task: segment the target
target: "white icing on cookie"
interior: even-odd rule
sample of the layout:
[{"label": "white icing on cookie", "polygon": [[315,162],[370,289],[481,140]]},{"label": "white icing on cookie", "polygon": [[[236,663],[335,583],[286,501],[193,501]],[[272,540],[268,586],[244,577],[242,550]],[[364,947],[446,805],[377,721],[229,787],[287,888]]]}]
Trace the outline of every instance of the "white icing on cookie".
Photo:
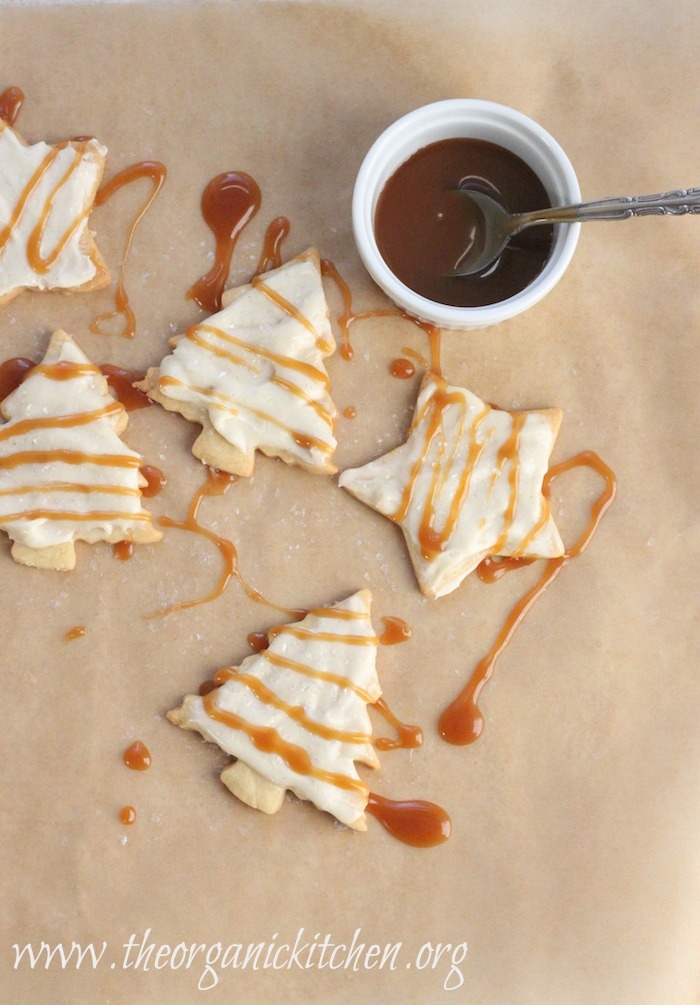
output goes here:
[{"label": "white icing on cookie", "polygon": [[141,507],[140,485],[146,483],[138,471],[143,459],[123,443],[118,435],[128,423],[124,407],[111,396],[104,377],[65,332],[54,333],[44,359],[2,403],[2,414],[8,421],[0,426],[0,527],[17,543],[32,549],[48,548],[74,541],[154,541],[163,536],[152,524],[150,514]]},{"label": "white icing on cookie", "polygon": [[338,483],[362,501],[401,526],[422,592],[436,598],[453,591],[485,556],[552,557],[563,555],[564,547],[541,489],[561,417],[558,409],[513,413],[491,407],[466,389],[451,386],[430,372],[422,382],[408,439],[402,446],[362,467],[343,472]]},{"label": "white icing on cookie", "polygon": [[174,408],[204,424],[210,422],[218,434],[251,463],[256,449],[325,473],[334,470],[330,460],[337,444],[332,431],[337,412],[328,392],[329,380],[322,360],[335,350],[316,252],[310,251],[247,285],[228,292],[224,298],[225,308],[176,339],[174,352],[161,362],[157,386],[157,400],[168,399]]},{"label": "white icing on cookie", "polygon": [[97,275],[97,265],[90,251],[93,241],[85,239],[89,213],[101,178],[107,149],[95,140],[67,141],[51,146],[43,142],[25,146],[11,127],[0,121],[0,301],[17,289],[28,288],[40,290],[77,288],[89,283]]},{"label": "white icing on cookie", "polygon": [[366,706],[382,695],[376,674],[377,637],[370,621],[371,594],[364,589],[332,607],[310,612],[303,621],[271,630],[269,649],[248,658],[235,670],[219,671],[226,683],[204,697],[188,696],[181,708],[170,714],[171,720],[188,729],[194,729],[282,789],[288,789],[352,827],[365,830],[365,810],[369,792],[355,770],[356,760],[376,769],[379,763],[371,740],[372,729]]}]

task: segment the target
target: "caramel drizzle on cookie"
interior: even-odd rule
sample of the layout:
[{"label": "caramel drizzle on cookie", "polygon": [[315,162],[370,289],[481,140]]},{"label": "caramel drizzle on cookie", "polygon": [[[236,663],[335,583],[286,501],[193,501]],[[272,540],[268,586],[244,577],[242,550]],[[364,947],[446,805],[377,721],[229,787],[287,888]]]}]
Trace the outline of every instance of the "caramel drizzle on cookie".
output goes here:
[{"label": "caramel drizzle on cookie", "polygon": [[[16,203],[5,226],[0,231],[0,253],[5,248],[24,213],[29,200],[47,172],[56,160],[62,150],[72,146],[74,155],[69,165],[46,198],[37,222],[31,232],[27,241],[26,254],[29,265],[37,275],[46,274],[54,263],[70,239],[88,215],[92,207],[91,201],[72,219],[48,256],[42,253],[41,246],[46,225],[59,192],[69,181],[80,165],[90,145],[90,139],[77,142],[67,140],[58,143],[51,148],[27,182]],[[0,133],[5,129],[5,123],[0,120]]]},{"label": "caramel drizzle on cookie", "polygon": [[331,772],[316,766],[305,749],[283,739],[276,729],[269,727],[256,726],[237,714],[220,708],[215,701],[217,692],[215,689],[202,698],[204,710],[211,718],[230,728],[244,732],[258,749],[262,752],[279,756],[295,774],[313,777],[323,782],[346,790],[358,792],[364,797],[368,797],[368,788],[364,782],[336,772]]},{"label": "caramel drizzle on cookie", "polygon": [[[412,467],[398,507],[390,517],[394,522],[404,522],[415,499],[417,484],[426,469],[428,456],[435,442],[437,455],[431,466],[432,471],[425,499],[418,502],[423,508],[417,537],[423,558],[431,562],[448,546],[470,491],[471,479],[491,434],[479,439],[479,432],[484,421],[493,409],[487,404],[471,421],[467,456],[461,468],[457,484],[442,528],[436,528],[437,509],[440,498],[448,483],[467,421],[467,401],[459,390],[448,391],[446,383],[440,378],[435,378],[438,387],[435,392],[415,415],[411,427],[411,433],[427,419],[425,434],[421,450]],[[489,496],[508,465],[508,499],[503,517],[502,529],[491,551],[495,555],[505,546],[516,515],[518,496],[520,438],[526,419],[526,413],[513,413],[510,433],[499,448],[489,487]],[[541,514],[535,526],[528,533],[519,546],[518,553],[523,553],[549,519],[548,503],[543,499]],[[450,407],[459,409],[458,430],[450,440],[445,429],[445,414]]]},{"label": "caramel drizzle on cookie", "polygon": [[[309,718],[302,706],[294,706],[280,698],[276,692],[254,675],[239,672],[236,668],[228,667],[218,671],[214,678],[215,683],[219,685],[234,680],[246,686],[260,702],[282,711],[305,730],[323,739],[353,744],[371,744],[371,736],[364,733],[342,731],[324,725]],[[270,658],[271,654],[267,652],[260,657],[274,664]]]},{"label": "caramel drizzle on cookie", "polygon": [[[256,357],[267,360],[284,370],[295,372],[316,383],[326,392],[329,387],[329,378],[325,373],[311,364],[285,356],[247,342],[230,334],[211,324],[191,325],[184,334],[186,338],[201,349],[226,360],[236,366],[244,367],[257,375],[260,371],[254,361]],[[220,392],[188,384],[175,378],[165,375],[159,378],[158,385],[161,390],[177,386],[185,388],[208,399],[213,407],[237,416],[242,410],[287,432],[296,444],[307,451],[313,448],[329,456],[333,451],[333,444],[294,429],[268,413],[235,400]],[[281,388],[313,409],[325,424],[332,436],[334,425],[334,410],[319,400],[314,398],[302,387],[293,381],[276,373],[270,377],[270,383]],[[324,340],[319,340],[314,327],[296,308],[284,298],[280,298],[286,306],[285,311],[302,323],[313,333],[318,346],[325,352],[330,348]],[[255,287],[265,291],[270,288],[258,282]],[[233,347],[239,351],[234,353],[229,347]]]},{"label": "caramel drizzle on cookie", "polygon": [[[90,465],[130,469],[138,469],[141,463],[138,456],[119,454],[95,454],[77,450],[57,448],[48,450],[36,449],[18,450],[0,458],[0,470],[9,471],[27,465],[59,463],[74,466]],[[88,426],[119,414],[124,407],[117,401],[111,401],[102,408],[82,413],[19,420],[0,427],[0,443],[16,437],[43,430],[70,429]],[[151,522],[148,512],[132,512],[116,510],[89,510],[85,512],[43,506],[0,515],[0,522],[4,524],[24,520],[66,521],[84,523],[121,520]],[[138,487],[70,482],[62,480],[43,485],[27,483],[0,490],[0,497],[19,496],[39,492],[43,495],[64,494],[96,494],[138,498],[142,495]],[[100,376],[100,371],[93,365],[65,361],[54,364],[39,365],[31,369],[15,367],[18,384],[31,372],[52,380],[63,380],[93,375]]]}]

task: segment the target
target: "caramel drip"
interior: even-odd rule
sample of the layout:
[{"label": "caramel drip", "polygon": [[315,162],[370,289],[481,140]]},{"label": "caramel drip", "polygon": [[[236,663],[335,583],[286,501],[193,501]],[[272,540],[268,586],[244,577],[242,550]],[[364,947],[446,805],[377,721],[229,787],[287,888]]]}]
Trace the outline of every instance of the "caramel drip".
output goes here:
[{"label": "caramel drip", "polygon": [[378,639],[381,645],[396,645],[408,641],[412,636],[412,631],[410,626],[402,619],[395,616],[386,616],[381,619],[386,628]]},{"label": "caramel drip", "polygon": [[305,664],[294,661],[268,650],[264,654],[266,660],[275,666],[293,671],[303,676],[333,684],[341,688],[351,690],[366,703],[371,703],[372,699],[368,692],[356,685],[345,677],[326,671],[314,669]]},{"label": "caramel drip", "polygon": [[283,712],[306,731],[328,741],[334,741],[351,744],[371,744],[371,736],[363,733],[341,731],[324,725],[309,718],[302,706],[294,706],[285,701],[258,678],[253,675],[238,672],[235,668],[223,668],[216,674],[215,683],[223,682],[227,680],[234,680],[243,684],[248,687],[259,701]]},{"label": "caramel drip", "polygon": [[439,550],[443,550],[451,538],[457,523],[463,505],[468,496],[473,472],[480,458],[487,441],[478,441],[477,436],[480,427],[488,412],[488,407],[476,417],[472,427],[467,459],[461,471],[458,486],[452,501],[446,522],[439,537],[438,546]]},{"label": "caramel drip", "polygon": [[198,687],[198,693],[202,698],[220,686],[213,680],[206,680]]},{"label": "caramel drip", "polygon": [[429,369],[430,365],[427,359],[420,353],[410,347],[403,347],[401,351],[403,355],[409,358],[425,369]]},{"label": "caramel drip", "polygon": [[155,161],[144,161],[127,167],[116,175],[99,190],[95,199],[95,206],[102,205],[124,186],[143,179],[151,180],[152,188],[146,199],[137,211],[129,226],[119,269],[114,310],[101,314],[94,318],[90,326],[92,332],[98,334],[108,334],[101,326],[103,322],[111,320],[120,316],[124,318],[124,327],[121,333],[123,337],[131,339],[136,335],[136,319],[125,288],[125,270],[133,239],[137,226],[155,199],[167,177],[167,169],[162,163]]},{"label": "caramel drip", "polygon": [[345,790],[354,791],[363,795],[367,795],[367,786],[360,780],[348,776],[318,768],[313,763],[307,751],[297,745],[284,740],[274,728],[257,726],[232,712],[222,710],[215,703],[216,690],[203,697],[203,705],[206,712],[211,718],[230,728],[239,730],[245,733],[257,749],[263,752],[279,756],[292,771],[300,775],[313,777],[323,782]]},{"label": "caramel drip", "polygon": [[248,633],[247,641],[251,649],[256,653],[260,653],[267,649],[269,645],[268,632],[260,631]]},{"label": "caramel drip", "polygon": [[507,573],[515,569],[532,564],[537,559],[531,558],[518,558],[508,557],[488,556],[478,565],[476,571],[479,578],[482,582],[489,584],[495,582]]},{"label": "caramel drip", "polygon": [[392,376],[401,379],[410,379],[416,374],[415,366],[409,359],[403,358],[398,358],[393,360],[389,367],[389,370]]},{"label": "caramel drip", "polygon": [[398,309],[382,309],[359,312],[354,312],[352,293],[347,283],[342,277],[332,261],[326,259],[321,262],[322,275],[334,282],[340,293],[343,304],[343,311],[337,320],[341,331],[341,340],[340,355],[349,362],[353,357],[354,351],[350,341],[350,328],[355,322],[373,318],[402,318],[412,323],[428,334],[432,359],[432,371],[441,377],[441,362],[440,358],[441,336],[440,330],[433,325]]},{"label": "caramel drip", "polygon": [[[89,203],[73,220],[61,236],[52,251],[46,256],[42,255],[41,247],[47,223],[56,197],[78,168],[87,149],[89,141],[82,141],[77,144],[72,162],[51,191],[45,202],[37,223],[30,234],[27,242],[26,255],[29,265],[36,274],[41,275],[46,274],[54,264],[66,245],[90,212],[91,207]],[[53,162],[48,154],[43,163],[48,165]],[[58,144],[55,149],[64,148],[68,143]]]},{"label": "caramel drip", "polygon": [[295,320],[308,330],[314,339],[316,346],[322,354],[330,352],[330,344],[324,339],[320,338],[312,322],[292,303],[258,277],[253,277],[251,284],[255,289],[262,293],[285,313]]},{"label": "caramel drip", "polygon": [[119,815],[120,822],[124,825],[132,825],[136,820],[137,816],[135,808],[131,806],[125,806],[120,810]]},{"label": "caramel drip", "polygon": [[74,428],[92,423],[101,419],[119,414],[123,407],[116,401],[102,408],[88,412],[60,416],[56,416],[22,420],[0,428],[0,441],[40,429]]},{"label": "caramel drip", "polygon": [[[462,745],[474,742],[483,731],[484,721],[478,705],[478,700],[482,690],[492,675],[498,658],[530,609],[568,562],[579,556],[588,546],[604,514],[615,498],[617,485],[614,473],[593,451],[585,451],[550,469],[543,482],[543,494],[548,500],[554,480],[564,473],[576,467],[589,467],[603,478],[605,486],[592,508],[588,526],[575,544],[560,557],[548,560],[543,573],[537,581],[513,607],[492,647],[477,665],[467,685],[440,717],[439,728],[442,737],[451,744]],[[483,575],[487,582],[493,582],[506,572],[530,562],[523,559],[492,564]]]},{"label": "caramel drip", "polygon": [[86,629],[83,625],[79,625],[74,627],[65,633],[64,637],[64,641],[68,642],[83,637],[86,633]]},{"label": "caramel drip", "polygon": [[142,487],[140,491],[143,497],[151,498],[159,494],[167,484],[167,477],[158,467],[150,465],[144,465],[140,467],[140,474],[146,479],[146,485]]},{"label": "caramel drip", "polygon": [[412,749],[421,746],[423,742],[423,732],[420,726],[407,724],[398,719],[388,705],[384,698],[380,697],[372,706],[377,709],[387,722],[395,728],[398,734],[397,739],[379,738],[374,742],[377,749],[383,751],[389,751],[397,749]]},{"label": "caramel drip", "polygon": [[242,172],[227,172],[217,176],[208,183],[202,195],[201,206],[202,215],[207,225],[213,233],[216,240],[215,261],[210,271],[196,282],[187,293],[187,299],[193,299],[203,308],[211,313],[221,310],[221,298],[228,276],[234,248],[241,232],[258,211],[261,199],[260,189],[254,179]]},{"label": "caramel drip", "polygon": [[126,766],[133,770],[142,771],[146,770],[151,766],[152,760],[151,755],[146,745],[139,741],[135,741],[123,752],[123,760]]},{"label": "caramel drip", "polygon": [[262,253],[255,273],[254,278],[270,270],[278,268],[282,265],[281,252],[281,246],[283,241],[290,232],[290,222],[284,215],[276,218],[269,224],[265,235]]},{"label": "caramel drip", "polygon": [[0,120],[12,127],[15,123],[25,99],[24,92],[18,87],[12,86],[4,90],[0,95]]},{"label": "caramel drip", "polygon": [[237,578],[248,597],[255,601],[294,617],[298,612],[273,603],[246,582],[238,568],[238,554],[233,542],[218,535],[200,524],[198,520],[199,509],[205,497],[224,494],[236,479],[234,475],[209,467],[205,481],[194,494],[184,521],[176,521],[166,516],[158,518],[161,526],[192,532],[207,539],[216,545],[223,560],[224,567],[216,587],[203,598],[178,603],[156,611],[146,616],[146,620],[167,615],[215,600],[223,594],[232,578]]},{"label": "caramel drip", "polygon": [[321,452],[329,454],[333,452],[333,445],[317,438],[296,431],[268,413],[232,399],[225,395],[207,388],[187,385],[178,379],[166,375],[159,379],[159,387],[177,386],[186,387],[212,401],[212,407],[236,416],[243,410],[287,432],[294,441],[303,449],[315,448]]},{"label": "caramel drip", "polygon": [[237,553],[233,543],[202,526],[198,521],[199,508],[205,497],[225,494],[236,479],[234,475],[213,468],[208,468],[205,480],[193,497],[185,520],[180,523],[166,516],[159,518],[159,522],[162,526],[196,533],[215,543],[224,561],[224,568],[216,586],[206,597],[174,604],[155,612],[147,618],[164,616],[212,601],[221,596],[231,580],[237,573]]},{"label": "caramel drip", "polygon": [[350,645],[376,645],[380,642],[377,636],[357,636],[323,632],[316,632],[306,629],[290,625],[273,626],[268,633],[270,640],[281,634],[290,634],[298,639],[315,641],[332,642]]},{"label": "caramel drip", "polygon": [[132,541],[124,540],[114,544],[113,549],[114,557],[121,561],[128,561],[133,557],[134,551],[134,544]]},{"label": "caramel drip", "polygon": [[137,382],[142,381],[146,374],[142,371],[125,369],[106,363],[99,368],[111,389],[116,393],[117,398],[125,408],[129,412],[149,407],[155,404],[144,391],[132,386]]},{"label": "caramel drip", "polygon": [[53,462],[73,465],[92,464],[100,466],[112,466],[130,468],[138,468],[140,458],[127,455],[104,455],[90,454],[78,451],[58,449],[42,451],[40,450],[19,452],[10,456],[0,458],[0,469],[12,469],[25,464],[47,464]]},{"label": "caramel drip", "polygon": [[430,802],[419,800],[395,801],[370,792],[366,812],[375,817],[393,837],[406,844],[417,847],[431,847],[441,844],[447,840],[451,833],[451,823],[449,815],[440,807]]},{"label": "caramel drip", "polygon": [[16,357],[7,360],[0,365],[0,403],[20,386],[26,378],[30,370],[34,368],[34,362],[26,358]]},{"label": "caramel drip", "polygon": [[347,406],[343,411],[343,416],[347,419],[351,420],[357,418],[357,410],[355,406]]}]

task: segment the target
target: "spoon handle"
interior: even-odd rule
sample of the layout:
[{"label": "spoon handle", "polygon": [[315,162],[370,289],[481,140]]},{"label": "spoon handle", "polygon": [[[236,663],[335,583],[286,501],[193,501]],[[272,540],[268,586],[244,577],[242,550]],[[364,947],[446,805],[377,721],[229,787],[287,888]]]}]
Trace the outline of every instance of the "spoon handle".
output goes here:
[{"label": "spoon handle", "polygon": [[664,193],[631,197],[616,197],[564,207],[557,207],[545,210],[516,215],[513,219],[517,221],[517,230],[542,222],[568,222],[594,220],[617,220],[648,215],[678,215],[700,213],[700,188],[690,188]]}]

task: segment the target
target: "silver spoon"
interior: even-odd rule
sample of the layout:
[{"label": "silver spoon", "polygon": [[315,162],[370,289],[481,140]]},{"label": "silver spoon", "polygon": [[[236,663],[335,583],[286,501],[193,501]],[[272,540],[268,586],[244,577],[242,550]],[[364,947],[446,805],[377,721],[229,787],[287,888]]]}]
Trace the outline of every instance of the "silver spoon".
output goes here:
[{"label": "silver spoon", "polygon": [[497,259],[510,239],[519,232],[531,226],[603,220],[622,220],[633,216],[700,213],[700,188],[683,189],[654,195],[608,198],[598,201],[511,215],[493,198],[481,192],[465,188],[453,190],[465,200],[469,200],[476,209],[477,225],[472,227],[470,243],[455,264],[452,275],[456,277],[469,276],[482,271]]}]

